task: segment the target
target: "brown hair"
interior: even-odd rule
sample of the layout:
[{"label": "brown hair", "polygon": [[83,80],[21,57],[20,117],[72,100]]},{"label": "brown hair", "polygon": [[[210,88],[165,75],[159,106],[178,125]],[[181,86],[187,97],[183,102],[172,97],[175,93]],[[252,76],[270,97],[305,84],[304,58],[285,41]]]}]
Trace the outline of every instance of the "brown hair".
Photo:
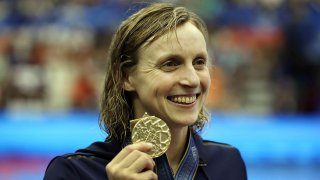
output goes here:
[{"label": "brown hair", "polygon": [[[183,7],[176,7],[170,4],[160,3],[153,3],[130,16],[127,20],[123,21],[114,35],[109,49],[104,89],[102,99],[100,119],[100,127],[108,133],[110,139],[114,139],[118,141],[123,142],[129,130],[129,120],[134,118],[132,103],[128,93],[123,88],[123,81],[126,77],[126,73],[137,63],[136,53],[141,46],[147,43],[151,43],[159,37],[170,31],[175,30],[179,26],[187,22],[191,22],[201,31],[207,41],[208,35],[207,28],[201,19],[195,14]],[[196,130],[201,130],[208,120],[208,113],[204,107],[203,107],[196,122],[192,127]]]}]

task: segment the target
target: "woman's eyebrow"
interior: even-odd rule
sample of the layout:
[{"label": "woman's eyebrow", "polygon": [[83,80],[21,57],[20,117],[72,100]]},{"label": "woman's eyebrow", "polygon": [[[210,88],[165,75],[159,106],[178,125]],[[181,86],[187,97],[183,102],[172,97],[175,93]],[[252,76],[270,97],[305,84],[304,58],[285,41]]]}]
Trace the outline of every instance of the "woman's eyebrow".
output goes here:
[{"label": "woman's eyebrow", "polygon": [[169,53],[167,54],[165,54],[161,56],[158,58],[159,62],[163,62],[167,60],[171,60],[169,59],[173,60],[174,59],[178,60],[183,58],[183,55],[175,53],[176,54]]}]

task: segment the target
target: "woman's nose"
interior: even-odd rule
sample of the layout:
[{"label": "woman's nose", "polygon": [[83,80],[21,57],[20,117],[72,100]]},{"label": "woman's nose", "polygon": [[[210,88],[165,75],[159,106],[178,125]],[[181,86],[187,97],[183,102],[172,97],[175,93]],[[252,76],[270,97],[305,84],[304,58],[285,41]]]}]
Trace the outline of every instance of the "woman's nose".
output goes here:
[{"label": "woman's nose", "polygon": [[193,66],[189,67],[184,68],[182,72],[181,71],[180,80],[180,84],[186,86],[192,87],[196,87],[200,84],[200,80],[196,70]]}]

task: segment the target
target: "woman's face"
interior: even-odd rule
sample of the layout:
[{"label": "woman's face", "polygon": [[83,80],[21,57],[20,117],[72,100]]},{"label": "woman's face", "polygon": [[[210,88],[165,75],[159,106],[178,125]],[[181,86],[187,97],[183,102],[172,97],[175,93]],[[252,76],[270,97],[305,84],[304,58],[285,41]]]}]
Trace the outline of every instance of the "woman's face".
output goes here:
[{"label": "woman's face", "polygon": [[210,84],[210,74],[207,66],[208,56],[205,39],[201,32],[191,23],[187,23],[177,28],[176,34],[172,32],[166,34],[157,39],[150,44],[141,47],[138,52],[138,63],[134,70],[129,75],[124,85],[125,90],[133,92],[133,104],[136,118],[140,118],[146,112],[150,115],[154,115],[164,120],[171,127],[183,127],[191,125],[197,120],[199,113],[205,102]]}]

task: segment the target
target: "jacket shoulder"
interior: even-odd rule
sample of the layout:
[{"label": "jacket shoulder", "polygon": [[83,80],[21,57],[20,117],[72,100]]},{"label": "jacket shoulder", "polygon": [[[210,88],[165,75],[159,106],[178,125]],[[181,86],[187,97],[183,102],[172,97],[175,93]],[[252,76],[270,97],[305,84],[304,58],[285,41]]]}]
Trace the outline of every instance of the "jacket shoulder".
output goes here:
[{"label": "jacket shoulder", "polygon": [[80,177],[83,179],[107,179],[105,169],[106,164],[110,162],[113,158],[118,150],[118,146],[105,142],[97,142],[92,144],[88,147],[84,149],[80,149],[73,153],[70,153],[59,156],[54,157],[49,163],[46,170],[44,178],[45,180],[58,179],[80,179]]},{"label": "jacket shoulder", "polygon": [[94,154],[88,153],[76,152],[74,153],[68,153],[61,156],[62,157],[68,160],[78,160],[84,158],[94,158],[95,156]]},{"label": "jacket shoulder", "polygon": [[214,177],[217,179],[228,179],[232,180],[236,179],[243,180],[247,179],[246,168],[242,157],[239,150],[235,147],[229,144],[214,141],[198,139],[198,149],[200,157],[200,161],[204,170],[208,177]]},{"label": "jacket shoulder", "polygon": [[78,171],[70,161],[69,159],[64,156],[57,156],[51,160],[48,165],[45,172],[44,179],[44,180],[59,179],[78,179],[79,177],[79,173]]},{"label": "jacket shoulder", "polygon": [[238,159],[238,160],[242,159],[240,153],[240,151],[235,147],[231,145],[226,143],[216,142],[217,141],[203,140],[201,139],[200,145],[198,146],[198,150],[203,153],[203,156],[207,157],[204,159],[212,159],[210,158],[219,159]]},{"label": "jacket shoulder", "polygon": [[211,146],[225,148],[235,148],[235,147],[229,144],[225,143],[218,142],[209,140],[202,140],[202,144],[206,146]]}]

